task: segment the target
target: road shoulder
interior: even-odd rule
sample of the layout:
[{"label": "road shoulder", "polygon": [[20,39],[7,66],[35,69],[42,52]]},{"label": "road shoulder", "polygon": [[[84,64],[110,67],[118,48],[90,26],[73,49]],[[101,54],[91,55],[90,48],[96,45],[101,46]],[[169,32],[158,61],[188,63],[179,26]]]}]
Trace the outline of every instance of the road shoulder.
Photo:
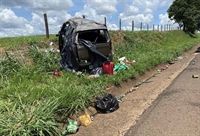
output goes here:
[{"label": "road shoulder", "polygon": [[135,125],[140,118],[143,113],[149,108],[156,99],[172,82],[179,74],[181,72],[186,68],[192,59],[194,59],[195,55],[194,53],[200,45],[200,43],[188,51],[184,53],[178,58],[177,62],[171,65],[165,70],[164,69],[161,73],[155,74],[159,71],[156,71],[162,67],[159,66],[155,68],[148,73],[148,72],[143,76],[139,77],[135,80],[122,83],[120,87],[113,87],[110,92],[117,96],[126,92],[130,89],[130,87],[135,85],[139,82],[146,81],[141,84],[137,90],[127,94],[123,99],[123,101],[119,103],[120,108],[113,113],[103,114],[96,114],[92,123],[88,127],[81,126],[78,133],[74,134],[77,136],[89,136],[87,135],[96,136],[123,136],[130,128],[130,127]]}]

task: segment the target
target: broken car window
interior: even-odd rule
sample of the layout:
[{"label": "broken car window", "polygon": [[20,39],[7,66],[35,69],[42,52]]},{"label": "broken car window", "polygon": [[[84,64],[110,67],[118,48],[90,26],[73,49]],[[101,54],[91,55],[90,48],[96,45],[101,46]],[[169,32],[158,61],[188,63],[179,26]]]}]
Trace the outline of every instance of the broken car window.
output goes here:
[{"label": "broken car window", "polygon": [[105,31],[103,30],[89,30],[91,31],[87,31],[79,32],[78,39],[82,39],[90,41],[93,43],[100,43],[107,42],[107,38],[108,38]]}]

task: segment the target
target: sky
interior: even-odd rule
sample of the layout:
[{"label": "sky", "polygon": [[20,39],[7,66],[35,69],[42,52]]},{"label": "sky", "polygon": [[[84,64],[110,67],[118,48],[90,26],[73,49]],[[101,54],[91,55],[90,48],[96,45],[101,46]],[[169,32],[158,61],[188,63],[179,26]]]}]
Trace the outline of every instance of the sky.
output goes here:
[{"label": "sky", "polygon": [[76,17],[82,17],[84,14],[87,19],[93,20],[100,23],[104,23],[104,19],[106,16],[106,22],[108,30],[119,30],[119,21],[121,18],[121,30],[132,30],[132,21],[134,21],[135,26],[134,30],[139,30],[141,21],[145,29],[145,25],[149,24],[150,30],[153,25],[157,25],[174,24],[168,17],[167,11],[174,0],[0,0],[0,37],[26,36],[29,35],[41,35],[46,34],[45,27],[44,18],[44,14],[47,14],[49,29],[49,34],[57,34],[61,27],[64,22],[71,18]]}]

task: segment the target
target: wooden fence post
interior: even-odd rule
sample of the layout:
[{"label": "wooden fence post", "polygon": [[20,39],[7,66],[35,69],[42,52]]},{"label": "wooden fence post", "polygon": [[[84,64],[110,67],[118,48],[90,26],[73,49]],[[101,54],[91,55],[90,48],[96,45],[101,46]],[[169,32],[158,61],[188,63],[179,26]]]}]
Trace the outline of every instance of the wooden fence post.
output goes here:
[{"label": "wooden fence post", "polygon": [[159,31],[159,24],[157,27],[158,33]]},{"label": "wooden fence post", "polygon": [[142,24],[143,26],[142,21],[140,25],[140,30],[142,30]]},{"label": "wooden fence post", "polygon": [[153,32],[154,30],[154,23],[153,25]]},{"label": "wooden fence post", "polygon": [[49,39],[49,30],[48,25],[47,14],[45,12],[44,17],[45,24],[46,34],[46,38]]},{"label": "wooden fence post", "polygon": [[121,18],[119,21],[119,28],[121,31]]},{"label": "wooden fence post", "polygon": [[106,17],[104,17],[104,23],[106,27]]},{"label": "wooden fence post", "polygon": [[132,31],[134,31],[134,21],[132,21]]}]

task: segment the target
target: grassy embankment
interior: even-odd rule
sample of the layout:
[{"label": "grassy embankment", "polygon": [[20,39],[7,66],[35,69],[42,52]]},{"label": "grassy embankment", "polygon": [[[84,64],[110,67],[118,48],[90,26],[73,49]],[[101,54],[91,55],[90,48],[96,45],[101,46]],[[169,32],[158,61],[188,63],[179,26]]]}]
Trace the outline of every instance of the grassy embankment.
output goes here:
[{"label": "grassy embankment", "polygon": [[[75,74],[69,73],[65,71],[61,71],[61,77],[57,77],[53,76],[52,71],[53,67],[59,69],[58,61],[60,60],[60,55],[56,52],[48,50],[50,41],[57,42],[55,36],[51,35],[50,40],[46,41],[44,36],[14,37],[16,38],[0,38],[0,77],[0,118],[0,135],[30,135],[34,133],[47,134],[57,133],[57,124],[54,119],[54,113],[60,111],[65,112],[66,115],[82,110],[93,104],[94,96],[103,96],[106,92],[105,87],[112,84],[120,84],[120,82],[144,73],[148,70],[160,64],[169,62],[173,60],[183,52],[188,50],[198,43],[200,42],[200,36],[193,38],[181,31],[157,32],[148,31],[132,32],[124,31],[126,32],[112,31],[110,33],[113,41],[114,49],[114,63],[118,64],[118,58],[125,56],[129,61],[136,60],[129,70],[123,70],[114,75],[102,75],[98,78],[92,79],[87,78],[89,74],[86,74],[80,77]],[[9,51],[7,55],[2,52],[5,50]],[[47,48],[46,52],[40,48]]]}]

